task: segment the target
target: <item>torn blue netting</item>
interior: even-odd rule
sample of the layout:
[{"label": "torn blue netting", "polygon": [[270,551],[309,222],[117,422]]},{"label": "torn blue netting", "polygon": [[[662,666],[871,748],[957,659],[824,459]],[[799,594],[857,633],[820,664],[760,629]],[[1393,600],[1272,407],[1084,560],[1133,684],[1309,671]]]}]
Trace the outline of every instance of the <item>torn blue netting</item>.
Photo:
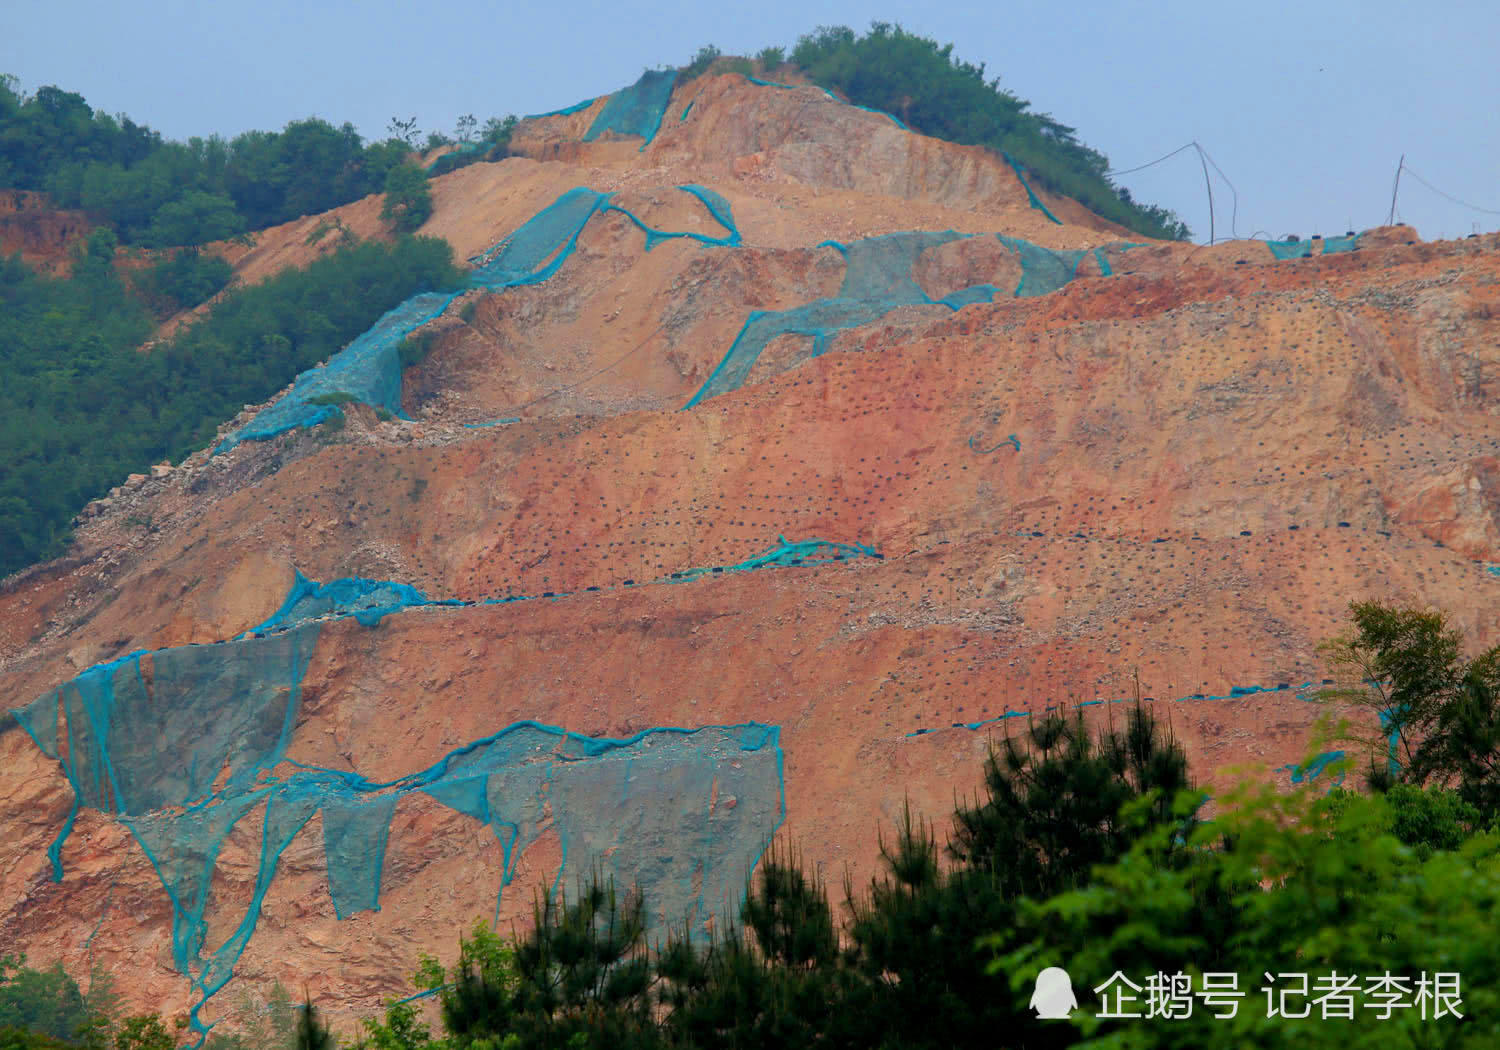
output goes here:
[{"label": "torn blue netting", "polygon": [[[292,389],[215,447],[214,454],[226,451],[245,441],[268,439],[298,427],[312,427],[341,413],[338,401],[356,401],[402,415],[400,343],[415,330],[440,315],[461,293],[422,293],[402,303],[325,364],[302,373],[293,382]],[[576,247],[577,238],[593,215],[611,211],[622,213],[646,234],[645,251],[668,239],[685,238],[716,246],[736,246],[742,241],[729,202],[703,185],[685,184],[677,187],[701,203],[711,218],[726,231],[722,236],[653,228],[625,208],[610,202],[613,195],[581,186],[569,191],[471,263],[477,266],[469,275],[468,288],[494,292],[544,281],[556,273]]]},{"label": "torn blue netting", "polygon": [[214,448],[215,453],[226,451],[246,440],[264,440],[296,428],[314,426],[340,413],[338,400],[351,400],[387,410],[394,415],[402,415],[400,344],[408,335],[442,313],[461,292],[424,292],[412,297],[386,313],[371,328],[325,363],[298,375],[288,393]]},{"label": "torn blue netting", "polygon": [[[952,242],[985,235],[946,231],[896,233],[862,239],[848,244],[828,239],[816,247],[831,247],[843,254],[847,269],[838,295],[781,311],[753,310],[722,360],[684,408],[690,409],[707,399],[743,386],[769,342],[785,335],[805,336],[810,342],[780,362],[787,369],[824,354],[838,333],[874,322],[902,306],[939,305],[955,311],[977,302],[992,302],[1001,292],[993,284],[981,283],[956,289],[932,298],[914,279],[913,269],[924,252]],[[1021,298],[1052,293],[1073,280],[1088,250],[1050,250],[1017,238],[996,233],[995,238],[1019,259],[1022,276],[1011,295]],[[1102,249],[1094,249],[1103,273],[1109,270]]]},{"label": "torn blue netting", "polygon": [[[595,738],[536,722],[521,722],[450,752],[425,769],[390,782],[372,782],[349,770],[315,767],[287,758],[305,676],[324,625],[352,617],[372,629],[386,616],[426,606],[478,604],[430,598],[404,583],[348,578],[321,584],[298,573],[278,611],[256,628],[226,642],[134,652],[91,668],[13,713],[42,752],[62,764],[75,801],[50,854],[56,881],[63,878],[61,849],[82,806],[117,816],[132,833],[156,870],[173,910],[173,958],[200,996],[190,1015],[195,1032],[207,1032],[198,1011],[228,980],[256,925],[282,853],[308,821],[320,817],[330,896],[338,918],[378,908],[391,821],[403,800],[419,792],[490,827],[503,849],[496,894],[512,881],[518,854],[550,828],[558,834],[565,855],[556,880],[583,878],[597,862],[621,884],[639,886],[647,903],[653,937],[686,928],[695,939],[734,914],[752,868],[784,818],[785,798],[778,728],[759,724],[650,728],[625,739]],[[881,556],[863,545],[779,537],[772,549],[729,566],[674,573],[656,582],[674,583],[718,573],[828,564]],[[219,900],[210,924],[211,889],[225,840],[258,820],[259,856],[249,903],[237,920]],[[209,943],[210,926],[229,931],[218,944]]]}]

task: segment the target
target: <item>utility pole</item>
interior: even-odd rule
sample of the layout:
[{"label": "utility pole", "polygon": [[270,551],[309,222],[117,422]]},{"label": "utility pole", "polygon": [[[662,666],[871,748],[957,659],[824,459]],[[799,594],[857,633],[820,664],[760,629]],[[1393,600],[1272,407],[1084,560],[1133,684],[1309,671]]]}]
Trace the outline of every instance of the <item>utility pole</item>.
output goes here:
[{"label": "utility pole", "polygon": [[1387,225],[1393,225],[1395,218],[1395,211],[1397,195],[1401,173],[1404,167],[1404,155],[1402,153],[1398,166],[1393,187],[1393,193],[1390,212],[1388,218]]},{"label": "utility pole", "polygon": [[1215,244],[1214,210],[1211,183],[1207,169],[1207,164],[1202,147],[1195,140],[1193,144],[1199,154],[1206,185],[1210,211],[1210,245]]}]

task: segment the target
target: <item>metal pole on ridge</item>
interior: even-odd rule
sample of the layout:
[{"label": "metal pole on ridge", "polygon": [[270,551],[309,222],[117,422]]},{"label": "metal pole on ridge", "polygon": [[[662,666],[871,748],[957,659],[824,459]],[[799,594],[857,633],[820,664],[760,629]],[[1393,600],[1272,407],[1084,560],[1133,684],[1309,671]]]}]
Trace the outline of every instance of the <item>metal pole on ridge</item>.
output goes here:
[{"label": "metal pole on ridge", "polygon": [[1394,225],[1397,195],[1401,173],[1404,166],[1404,153],[1400,158],[1394,180],[1392,200],[1387,225]]},{"label": "metal pole on ridge", "polygon": [[1197,150],[1203,170],[1209,203],[1210,213],[1210,247],[1215,243],[1214,208],[1211,185],[1207,164],[1202,147],[1194,140],[1193,145]]}]

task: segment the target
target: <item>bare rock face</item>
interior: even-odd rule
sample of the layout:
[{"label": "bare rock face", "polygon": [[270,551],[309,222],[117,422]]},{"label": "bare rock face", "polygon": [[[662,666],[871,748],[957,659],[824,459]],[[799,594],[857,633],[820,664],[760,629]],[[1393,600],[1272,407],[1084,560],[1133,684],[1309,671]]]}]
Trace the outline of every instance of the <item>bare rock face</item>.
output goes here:
[{"label": "bare rock face", "polygon": [[[337,916],[328,854],[340,819],[327,804],[290,833],[264,886],[269,805],[232,822],[207,873],[199,954],[185,975],[173,948],[174,911],[140,830],[180,818],[178,801],[135,814],[87,803],[52,863],[47,853],[75,804],[63,760],[89,741],[64,733],[49,757],[15,720],[0,727],[0,948],[78,972],[105,964],[132,1006],[226,1016],[203,963],[261,907],[226,988],[262,989],[276,978],[338,1005],[340,1026],[401,991],[419,952],[450,956],[459,932],[479,915],[528,922],[533,894],[590,847],[659,881],[762,803],[739,782],[752,752],[713,755],[708,790],[655,776],[650,804],[702,812],[690,835],[640,831],[623,789],[568,812],[562,778],[537,795],[535,824],[517,850],[453,793],[401,781],[528,719],[593,742],[630,740],[659,727],[770,726],[783,789],[769,822],[826,875],[873,873],[877,830],[911,804],[938,821],[977,784],[989,735],[1006,731],[1006,714],[1143,693],[1167,715],[1206,784],[1250,763],[1273,770],[1305,758],[1323,675],[1316,644],[1343,628],[1350,600],[1381,598],[1445,608],[1476,646],[1497,641],[1500,463],[1500,239],[1423,244],[1399,227],[1371,232],[1355,251],[1276,263],[1263,244],[1115,246],[1122,234],[1071,202],[1047,198],[1047,220],[1001,157],[920,137],[808,87],[763,88],[731,74],[678,85],[656,138],[581,141],[601,106],[523,124],[514,157],[439,177],[426,231],[477,257],[577,185],[614,194],[547,281],[466,296],[438,320],[430,355],[404,374],[405,420],[352,406],[340,431],[298,431],[131,477],[81,516],[73,551],[0,584],[0,708],[19,707],[138,649],[144,710],[162,713],[163,743],[131,768],[182,767],[226,722],[167,718],[199,697],[169,690],[171,660],[199,660],[206,686],[249,694],[232,661],[309,581],[395,581],[442,605],[399,602],[359,619],[322,606],[305,664],[266,710],[291,713],[271,764],[241,784],[229,759],[193,766],[194,792],[273,794],[313,769],[372,797],[392,792],[375,909]],[[245,282],[307,260],[318,221],[377,231],[377,199],[262,233],[234,257]],[[846,302],[861,239],[911,231],[955,231],[915,249],[889,277],[890,309]],[[745,364],[742,381],[699,399],[755,316],[797,314],[816,302],[852,323],[788,325]],[[725,235],[686,184],[713,189],[731,206],[740,244],[676,237],[646,247],[644,229]],[[267,726],[245,722],[222,753],[251,747]],[[688,872],[683,890],[706,896],[707,868]],[[512,799],[490,781],[485,806]]]}]

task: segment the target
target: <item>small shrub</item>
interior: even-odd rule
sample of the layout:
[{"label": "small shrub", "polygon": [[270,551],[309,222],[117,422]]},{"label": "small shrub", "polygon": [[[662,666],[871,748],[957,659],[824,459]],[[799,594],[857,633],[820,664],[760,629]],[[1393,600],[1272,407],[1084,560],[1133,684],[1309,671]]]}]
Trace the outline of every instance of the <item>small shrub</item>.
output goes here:
[{"label": "small shrub", "polygon": [[227,285],[233,273],[233,267],[221,257],[205,254],[194,248],[179,251],[157,262],[134,281],[136,290],[158,316],[169,316],[179,311],[193,308],[213,297]]},{"label": "small shrub", "polygon": [[346,404],[358,402],[359,399],[349,392],[339,391],[308,398],[307,404],[322,406],[340,406]]},{"label": "small shrub", "polygon": [[679,80],[684,82],[689,81],[703,75],[722,54],[717,47],[709,43],[699,48],[694,58],[681,72]]},{"label": "small shrub", "polygon": [[756,58],[764,72],[771,72],[779,68],[785,61],[784,48],[771,46],[765,48],[757,54]]},{"label": "small shrub", "polygon": [[742,75],[748,77],[754,75],[754,68],[749,59],[737,57],[726,60],[723,64],[723,71]]},{"label": "small shrub", "polygon": [[436,340],[438,333],[428,330],[403,339],[398,346],[398,355],[401,368],[404,369],[420,363],[428,356]]},{"label": "small shrub", "polygon": [[477,312],[477,299],[470,299],[461,307],[459,315],[462,321],[466,324],[472,324]]},{"label": "small shrub", "polygon": [[390,222],[397,232],[406,233],[416,231],[430,216],[433,209],[426,173],[414,164],[406,162],[391,167],[385,182],[385,199],[380,218]]}]

